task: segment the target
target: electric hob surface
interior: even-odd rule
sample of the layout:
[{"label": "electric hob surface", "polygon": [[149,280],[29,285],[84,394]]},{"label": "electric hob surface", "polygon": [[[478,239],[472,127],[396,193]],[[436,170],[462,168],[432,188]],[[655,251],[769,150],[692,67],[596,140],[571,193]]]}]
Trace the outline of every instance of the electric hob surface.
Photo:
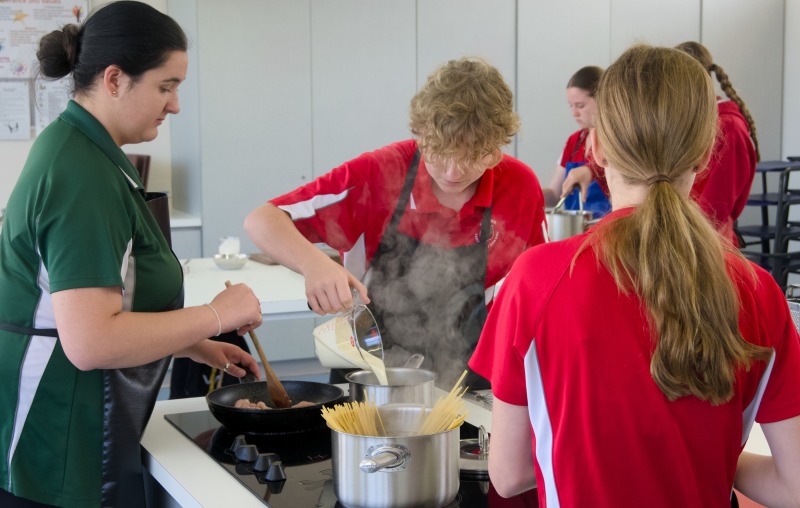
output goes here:
[{"label": "electric hob surface", "polygon": [[[337,502],[334,491],[330,457],[331,451],[330,431],[325,425],[315,430],[297,433],[277,434],[234,434],[218,422],[208,410],[165,415],[166,420],[204,451],[225,471],[234,477],[249,491],[267,506],[274,508],[347,508]],[[535,491],[507,500],[499,498],[490,487],[487,477],[471,471],[462,474],[458,496],[447,508],[530,508],[538,506]],[[476,429],[465,422],[467,432]]]}]

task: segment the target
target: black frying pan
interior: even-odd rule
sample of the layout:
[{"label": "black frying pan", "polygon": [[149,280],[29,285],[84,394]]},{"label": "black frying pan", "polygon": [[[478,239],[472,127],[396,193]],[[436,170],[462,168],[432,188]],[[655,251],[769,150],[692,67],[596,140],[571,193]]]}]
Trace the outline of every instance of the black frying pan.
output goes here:
[{"label": "black frying pan", "polygon": [[293,404],[303,401],[314,402],[316,405],[300,408],[266,409],[235,408],[235,402],[240,399],[247,399],[253,402],[261,401],[272,407],[266,384],[262,381],[224,386],[209,393],[206,398],[210,410],[216,419],[231,431],[246,433],[290,433],[318,429],[325,426],[325,422],[321,415],[321,409],[323,405],[331,406],[345,401],[344,390],[333,385],[306,381],[281,381]]}]

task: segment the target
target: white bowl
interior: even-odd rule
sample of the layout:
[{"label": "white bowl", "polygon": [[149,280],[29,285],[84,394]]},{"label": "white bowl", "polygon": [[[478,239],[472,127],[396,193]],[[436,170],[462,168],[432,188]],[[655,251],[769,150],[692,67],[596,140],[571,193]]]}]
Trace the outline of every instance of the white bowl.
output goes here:
[{"label": "white bowl", "polygon": [[213,258],[216,265],[220,268],[226,270],[234,270],[241,269],[246,263],[248,259],[247,254],[216,254]]}]

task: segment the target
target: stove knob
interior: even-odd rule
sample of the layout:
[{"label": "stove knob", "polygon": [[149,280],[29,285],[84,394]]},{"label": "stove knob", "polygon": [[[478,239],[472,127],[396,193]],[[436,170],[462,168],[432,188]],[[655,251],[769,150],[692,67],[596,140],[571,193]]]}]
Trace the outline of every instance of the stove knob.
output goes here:
[{"label": "stove knob", "polygon": [[286,480],[286,475],[281,461],[277,460],[272,463],[269,468],[264,478],[269,482],[280,482]]},{"label": "stove knob", "polygon": [[282,491],[286,483],[285,481],[271,481],[267,482],[268,493],[275,494],[280,494]]},{"label": "stove knob", "polygon": [[273,453],[260,453],[257,458],[254,467],[253,466],[254,471],[263,472],[268,471],[272,463],[281,459],[277,454]]},{"label": "stove knob", "polygon": [[246,445],[247,444],[244,435],[239,435],[234,438],[234,439],[229,449],[231,453],[235,454],[237,450],[241,447]]},{"label": "stove knob", "polygon": [[258,451],[256,445],[243,445],[235,450],[235,456],[237,460],[244,462],[254,462],[258,455]]}]

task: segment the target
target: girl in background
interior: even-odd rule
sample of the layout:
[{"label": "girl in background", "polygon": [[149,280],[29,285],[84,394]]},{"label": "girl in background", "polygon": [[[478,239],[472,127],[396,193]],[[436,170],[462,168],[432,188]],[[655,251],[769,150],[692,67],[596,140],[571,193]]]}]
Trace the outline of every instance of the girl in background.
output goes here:
[{"label": "girl in background", "polygon": [[[603,73],[603,69],[595,66],[588,66],[580,69],[571,77],[567,85],[566,93],[569,106],[573,117],[581,128],[568,138],[559,162],[548,187],[543,189],[546,205],[552,207],[556,205],[562,192],[562,186],[568,174],[575,168],[593,163],[591,156],[587,151],[588,132],[594,125],[594,118],[596,110],[595,96],[598,84]],[[585,197],[584,209],[592,211],[595,218],[602,217],[611,209],[607,196],[596,182],[592,182]],[[580,205],[578,199],[582,196],[577,192],[570,192],[564,204],[565,209],[578,210]]]},{"label": "girl in background", "polygon": [[700,43],[690,41],[679,44],[676,48],[689,54],[698,60],[709,73],[714,73],[728,100],[718,98],[719,132],[712,157],[705,171],[698,174],[692,189],[691,195],[716,225],[721,234],[738,246],[738,239],[734,230],[735,222],[743,211],[750,193],[757,163],[760,159],[755,123],[747,107],[734,88],[724,70],[714,62],[709,50]]}]

